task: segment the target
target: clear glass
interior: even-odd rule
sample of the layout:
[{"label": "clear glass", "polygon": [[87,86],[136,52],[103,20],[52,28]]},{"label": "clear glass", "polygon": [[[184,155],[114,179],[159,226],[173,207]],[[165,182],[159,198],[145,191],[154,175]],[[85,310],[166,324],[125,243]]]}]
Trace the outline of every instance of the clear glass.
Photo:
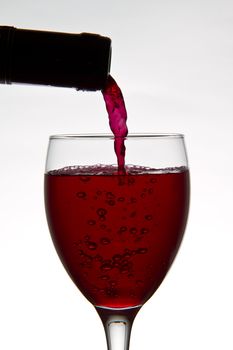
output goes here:
[{"label": "clear glass", "polygon": [[114,137],[110,135],[86,134],[88,135],[55,135],[50,137],[45,172],[45,204],[48,224],[56,250],[65,268],[73,281],[84,295],[95,307],[103,323],[109,350],[128,350],[133,320],[143,304],[150,298],[161,284],[172,264],[182,241],[189,209],[189,177],[188,164],[183,134],[132,134],[125,138],[126,154],[126,173],[117,173],[116,158],[114,151]]}]

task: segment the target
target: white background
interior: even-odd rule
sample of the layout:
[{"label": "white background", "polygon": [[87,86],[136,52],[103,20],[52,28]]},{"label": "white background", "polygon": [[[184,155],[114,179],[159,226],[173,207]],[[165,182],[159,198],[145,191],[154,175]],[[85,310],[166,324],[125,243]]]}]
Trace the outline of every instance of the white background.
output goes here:
[{"label": "white background", "polygon": [[[139,313],[135,322],[132,335],[131,350],[152,348],[161,350],[232,349],[233,288],[232,277],[233,255],[233,211],[233,120],[233,4],[232,0],[161,0],[127,1],[31,0],[0,0],[0,24],[26,28],[76,32],[95,32],[112,37],[113,49],[111,72],[123,90],[129,115],[128,124],[130,131],[178,132],[185,133],[191,171],[192,189],[191,211],[184,241],[178,257],[170,273],[158,291]],[[106,349],[105,340],[101,324],[93,308],[78,291],[64,271],[54,251],[48,232],[43,205],[43,176],[48,136],[55,133],[71,133],[108,131],[107,117],[100,93],[80,93],[67,89],[1,85],[0,90],[0,228],[0,348],[5,350],[74,349]]]}]

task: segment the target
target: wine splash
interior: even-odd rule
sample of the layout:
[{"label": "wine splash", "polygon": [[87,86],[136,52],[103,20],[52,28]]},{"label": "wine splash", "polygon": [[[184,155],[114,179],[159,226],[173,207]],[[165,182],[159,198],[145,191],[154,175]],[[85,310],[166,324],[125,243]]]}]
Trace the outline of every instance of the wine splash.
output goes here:
[{"label": "wine splash", "polygon": [[106,85],[102,92],[105,102],[109,118],[109,124],[115,138],[114,143],[114,147],[117,158],[118,166],[118,170],[119,174],[125,174],[125,147],[124,140],[128,133],[126,122],[127,118],[127,113],[124,101],[123,95],[119,87],[113,78],[109,74]]}]

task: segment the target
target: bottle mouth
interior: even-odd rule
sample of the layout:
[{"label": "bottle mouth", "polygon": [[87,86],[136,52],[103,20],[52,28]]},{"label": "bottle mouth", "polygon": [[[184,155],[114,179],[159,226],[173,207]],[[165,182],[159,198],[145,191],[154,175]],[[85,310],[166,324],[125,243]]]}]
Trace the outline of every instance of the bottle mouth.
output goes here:
[{"label": "bottle mouth", "polygon": [[92,91],[104,89],[111,65],[111,39],[98,34],[88,33],[75,34],[58,32],[21,29],[8,26],[0,26],[0,83],[4,84],[19,83],[73,88],[79,90],[88,90]]},{"label": "bottle mouth", "polygon": [[112,51],[111,41],[110,40],[109,54],[108,64],[108,68],[107,73],[110,74],[111,65]]}]

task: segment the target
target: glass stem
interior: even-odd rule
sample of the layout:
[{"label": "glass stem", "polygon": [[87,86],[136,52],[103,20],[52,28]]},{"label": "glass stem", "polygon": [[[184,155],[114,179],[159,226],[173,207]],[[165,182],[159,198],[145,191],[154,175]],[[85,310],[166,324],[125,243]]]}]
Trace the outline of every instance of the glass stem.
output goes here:
[{"label": "glass stem", "polygon": [[130,337],[133,321],[141,306],[138,307],[121,309],[113,309],[109,308],[95,307],[102,321],[105,331],[107,342],[108,350],[129,350]]}]

